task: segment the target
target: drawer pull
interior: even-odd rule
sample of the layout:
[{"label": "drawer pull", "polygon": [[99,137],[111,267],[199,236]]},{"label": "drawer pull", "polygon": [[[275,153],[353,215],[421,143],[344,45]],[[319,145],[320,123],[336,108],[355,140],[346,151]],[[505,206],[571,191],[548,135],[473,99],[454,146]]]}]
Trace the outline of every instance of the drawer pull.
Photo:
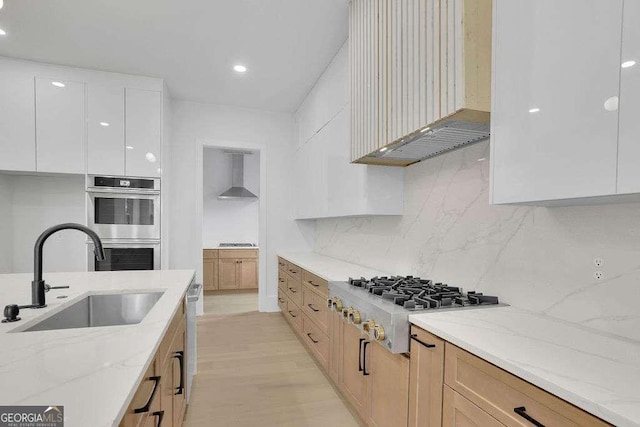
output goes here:
[{"label": "drawer pull", "polygon": [[153,412],[152,415],[158,417],[158,421],[156,425],[156,427],[161,427],[164,416],[164,411],[155,411],[157,412]]},{"label": "drawer pull", "polygon": [[145,413],[149,411],[150,407],[151,404],[157,391],[160,381],[161,376],[153,376],[148,378],[150,379],[148,380],[154,381],[154,386],[151,394],[147,402],[143,407],[135,409],[134,413],[138,414],[139,413]]},{"label": "drawer pull", "polygon": [[367,339],[363,338],[360,338],[359,341],[359,362],[358,371],[361,372],[363,371],[362,364],[362,343]]},{"label": "drawer pull", "polygon": [[314,308],[312,304],[310,302],[308,305],[309,308],[315,312],[321,311],[318,309]]},{"label": "drawer pull", "polygon": [[290,272],[293,274],[297,274],[297,271],[295,271],[291,269],[289,269],[289,273]]},{"label": "drawer pull", "polygon": [[294,289],[290,287],[288,288],[292,293],[296,293],[298,292]]},{"label": "drawer pull", "polygon": [[514,412],[531,423],[537,427],[546,427],[541,423],[526,413],[526,407],[522,406],[514,408]]},{"label": "drawer pull", "polygon": [[362,367],[362,373],[364,376],[368,376],[370,374],[367,372],[366,363],[366,353],[367,347],[370,343],[369,341],[365,341],[363,345],[363,351],[362,360],[363,358]]},{"label": "drawer pull", "polygon": [[184,362],[184,351],[176,351],[173,356],[173,357],[178,359],[180,368],[180,381],[179,385],[176,389],[177,391],[173,394],[178,395],[182,395],[184,390],[185,376],[184,367],[185,369]]},{"label": "drawer pull", "polygon": [[281,278],[278,280],[282,283],[286,282],[285,281],[285,280]]},{"label": "drawer pull", "polygon": [[424,346],[428,348],[434,348],[437,346],[434,344],[430,344],[423,341],[417,338],[417,334],[413,334],[409,337],[412,339],[416,341]]},{"label": "drawer pull", "polygon": [[284,299],[280,298],[278,298],[279,302],[283,303],[286,301]]},{"label": "drawer pull", "polygon": [[296,318],[297,316],[293,314],[294,313],[290,310],[288,311],[291,316],[291,317]]},{"label": "drawer pull", "polygon": [[314,339],[311,334],[312,333],[307,333],[307,335],[311,341],[315,344],[316,344],[320,341]]},{"label": "drawer pull", "polygon": [[314,283],[312,282],[314,281],[308,280],[308,283],[313,286],[315,287],[319,287],[319,285]]}]

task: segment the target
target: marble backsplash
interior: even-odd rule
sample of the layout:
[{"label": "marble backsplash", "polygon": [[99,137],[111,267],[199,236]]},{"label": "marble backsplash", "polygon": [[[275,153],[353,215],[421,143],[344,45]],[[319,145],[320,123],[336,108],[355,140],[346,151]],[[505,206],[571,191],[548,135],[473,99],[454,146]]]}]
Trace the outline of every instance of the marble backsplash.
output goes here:
[{"label": "marble backsplash", "polygon": [[[392,273],[417,275],[499,296],[506,303],[640,342],[640,203],[563,207],[491,206],[489,202],[489,143],[483,142],[407,167],[405,175],[405,215],[396,217],[360,217],[317,220],[315,252]],[[604,260],[601,268],[593,265],[596,258]],[[593,274],[597,271],[604,273],[603,279],[597,280]]]}]

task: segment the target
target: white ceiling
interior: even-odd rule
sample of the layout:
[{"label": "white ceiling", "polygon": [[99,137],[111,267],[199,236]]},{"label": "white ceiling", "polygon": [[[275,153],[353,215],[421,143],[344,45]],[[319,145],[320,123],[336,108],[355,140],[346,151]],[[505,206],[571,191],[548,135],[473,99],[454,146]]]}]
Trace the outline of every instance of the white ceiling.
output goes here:
[{"label": "white ceiling", "polygon": [[[347,38],[348,16],[348,0],[6,0],[0,14],[0,27],[8,33],[0,39],[0,55],[79,67],[165,78],[173,98],[270,110],[292,112],[297,108],[322,72]],[[237,62],[247,66],[248,72],[241,76],[231,69]]]}]

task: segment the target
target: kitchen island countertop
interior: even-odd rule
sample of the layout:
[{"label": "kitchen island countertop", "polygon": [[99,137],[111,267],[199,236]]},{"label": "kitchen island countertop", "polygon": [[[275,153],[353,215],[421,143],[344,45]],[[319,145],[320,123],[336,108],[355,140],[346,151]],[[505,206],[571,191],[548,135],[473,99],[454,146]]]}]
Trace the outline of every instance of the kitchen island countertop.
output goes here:
[{"label": "kitchen island countertop", "polygon": [[[0,382],[4,385],[0,390],[0,405],[31,405],[64,406],[65,427],[116,426],[124,414],[172,319],[177,310],[194,275],[194,270],[167,270],[163,271],[138,271],[71,273],[44,273],[44,279],[52,286],[70,285],[70,289],[55,289],[46,294],[47,308],[20,310],[21,322],[0,324]],[[11,332],[23,329],[86,296],[97,293],[125,293],[137,291],[165,291],[140,324],[128,325],[27,332]],[[0,278],[0,304],[30,304],[32,274],[2,274]],[[56,299],[64,294],[68,298]]]},{"label": "kitchen island countertop", "polygon": [[640,343],[533,312],[513,307],[494,307],[488,308],[423,313],[409,316],[410,322],[475,355],[619,427],[640,427]]}]

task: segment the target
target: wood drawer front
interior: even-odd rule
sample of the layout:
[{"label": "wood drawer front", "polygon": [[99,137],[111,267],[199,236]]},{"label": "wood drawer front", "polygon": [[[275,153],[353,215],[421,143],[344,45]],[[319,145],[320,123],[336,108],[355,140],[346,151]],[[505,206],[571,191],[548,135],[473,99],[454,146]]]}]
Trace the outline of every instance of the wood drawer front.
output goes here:
[{"label": "wood drawer front", "polygon": [[218,259],[218,250],[216,249],[204,249],[203,252],[203,258],[206,259]]},{"label": "wood drawer front", "polygon": [[172,349],[173,339],[182,322],[186,322],[183,308],[184,310],[184,303],[181,303],[181,305],[171,322],[159,347],[158,354],[158,361],[161,366],[164,366],[168,357],[170,356]]},{"label": "wood drawer front", "polygon": [[287,287],[286,291],[287,295],[296,305],[301,306],[302,304],[302,287],[301,282],[298,281],[289,277],[288,276],[286,285]]},{"label": "wood drawer front", "polygon": [[467,399],[449,387],[445,385],[443,389],[443,412],[442,427],[503,427],[504,425],[499,422],[494,418]]},{"label": "wood drawer front", "polygon": [[287,305],[285,315],[286,319],[291,323],[293,328],[298,332],[302,332],[303,324],[303,314],[299,307],[294,303],[291,299],[287,298]]},{"label": "wood drawer front", "polygon": [[284,258],[278,257],[278,268],[282,270],[287,271],[288,265],[288,263]]},{"label": "wood drawer front", "polygon": [[311,349],[322,366],[327,370],[329,358],[329,349],[330,347],[329,338],[327,334],[319,329],[314,322],[310,320],[306,314],[303,318],[303,339]]},{"label": "wood drawer front", "polygon": [[278,275],[278,288],[285,292],[286,292],[287,288],[287,277],[286,273],[282,270],[279,270]]},{"label": "wood drawer front", "polygon": [[[144,425],[151,413],[160,409],[160,397],[159,382],[154,394],[154,388],[156,381],[151,378],[159,374],[157,360],[153,360],[146,372],[132,400],[130,405],[120,423],[120,427],[135,427],[139,425]],[[143,408],[149,402],[149,410],[143,413],[135,413],[135,409]]]},{"label": "wood drawer front", "polygon": [[220,259],[231,259],[252,258],[258,258],[258,249],[220,249],[218,254]]},{"label": "wood drawer front", "polygon": [[528,415],[544,425],[557,427],[572,426],[607,426],[610,425],[563,400],[477,357],[447,342],[445,353],[445,371],[444,382],[450,387],[505,425],[514,426],[530,427],[531,423],[521,416],[514,412],[515,408],[525,407]]},{"label": "wood drawer front", "polygon": [[286,312],[286,294],[284,290],[280,289],[278,289],[278,305],[283,312]]},{"label": "wood drawer front", "polygon": [[296,265],[290,262],[287,262],[287,271],[289,275],[293,278],[295,278],[300,281],[302,280],[302,269]]},{"label": "wood drawer front", "polygon": [[307,284],[310,288],[315,290],[317,292],[326,297],[328,296],[328,283],[326,280],[319,277],[305,270],[302,270],[302,277],[303,283]]},{"label": "wood drawer front", "polygon": [[302,289],[303,298],[302,307],[303,312],[313,321],[315,322],[317,326],[324,334],[328,334],[328,317],[329,311],[327,305],[326,298],[320,296],[313,291],[305,284],[303,284]]}]

